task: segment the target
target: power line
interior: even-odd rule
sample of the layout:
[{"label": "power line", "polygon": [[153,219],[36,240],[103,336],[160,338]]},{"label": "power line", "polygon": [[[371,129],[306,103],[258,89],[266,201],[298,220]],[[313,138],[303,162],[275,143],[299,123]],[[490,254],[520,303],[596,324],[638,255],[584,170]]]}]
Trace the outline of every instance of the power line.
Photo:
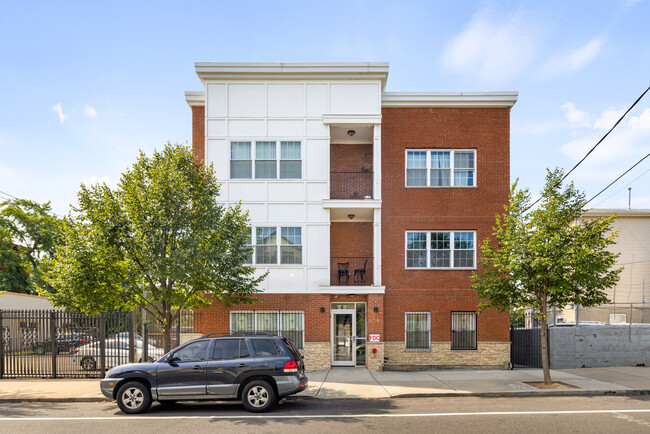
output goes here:
[{"label": "power line", "polygon": [[594,208],[598,207],[598,206],[611,198],[615,195],[621,192],[622,190],[631,185],[639,179],[645,175],[650,172],[650,168],[636,178],[621,188],[593,207]]},{"label": "power line", "polygon": [[[11,194],[1,191],[0,190],[0,195],[6,196],[8,198],[12,198],[18,200],[22,199]],[[51,211],[52,214],[60,218],[64,218],[63,216]]]},{"label": "power line", "polygon": [[633,169],[643,161],[650,156],[650,153],[647,154],[641,159],[613,181],[606,187],[586,202],[583,206],[585,206],[605,191],[625,175]]},{"label": "power line", "polygon": [[[580,161],[571,168],[553,188],[555,188],[560,185],[569,175],[571,173],[590,155],[604,140],[619,124],[625,117],[636,105],[645,95],[650,89],[650,85],[635,101],[625,112],[617,121],[597,143],[590,149]],[[542,196],[541,196],[536,200],[523,211],[525,213],[542,199]]]}]

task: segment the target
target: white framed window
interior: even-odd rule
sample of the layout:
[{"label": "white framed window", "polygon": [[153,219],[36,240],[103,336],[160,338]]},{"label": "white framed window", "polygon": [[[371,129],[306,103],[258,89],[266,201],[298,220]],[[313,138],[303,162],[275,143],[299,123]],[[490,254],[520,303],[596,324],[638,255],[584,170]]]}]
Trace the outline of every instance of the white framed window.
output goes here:
[{"label": "white framed window", "polygon": [[430,312],[405,312],[405,350],[430,350]]},{"label": "white framed window", "polygon": [[288,338],[300,349],[304,348],[304,311],[230,311],[230,332],[235,333],[239,332],[264,333],[274,334]]},{"label": "white framed window", "polygon": [[476,312],[451,312],[451,350],[477,350],[477,319]]},{"label": "white framed window", "polygon": [[248,239],[247,245],[253,249],[253,252],[249,255],[247,263],[260,265],[265,264],[302,264],[302,227],[260,227],[252,227]]},{"label": "white framed window", "polygon": [[234,141],[230,143],[230,179],[302,179],[301,141],[293,141],[262,140],[264,141]]},{"label": "white framed window", "polygon": [[405,181],[407,187],[476,187],[476,150],[445,150],[433,149],[423,150],[406,150],[406,166]]},{"label": "white framed window", "polygon": [[475,245],[476,231],[407,231],[405,235],[405,268],[410,269],[472,269],[476,267],[476,250]]}]

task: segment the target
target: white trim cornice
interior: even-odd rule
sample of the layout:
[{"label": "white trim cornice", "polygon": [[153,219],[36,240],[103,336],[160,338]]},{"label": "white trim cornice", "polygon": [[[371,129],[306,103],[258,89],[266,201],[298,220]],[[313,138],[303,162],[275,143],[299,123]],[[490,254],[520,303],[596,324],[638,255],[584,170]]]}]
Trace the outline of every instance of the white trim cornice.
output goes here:
[{"label": "white trim cornice", "polygon": [[415,107],[419,106],[434,107],[512,107],[517,100],[518,92],[514,91],[505,91],[501,92],[382,92],[382,107],[406,107],[410,106]]},{"label": "white trim cornice", "polygon": [[185,91],[185,99],[190,107],[197,106],[205,106],[205,91]]},{"label": "white trim cornice", "polygon": [[358,208],[377,209],[381,208],[382,200],[380,199],[360,199],[356,200],[348,199],[326,199],[322,201],[322,205],[324,209],[339,209]]},{"label": "white trim cornice", "polygon": [[323,124],[328,125],[338,124],[343,125],[349,125],[368,124],[370,125],[381,124],[381,114],[376,115],[368,114],[357,115],[355,114],[323,114]]},{"label": "white trim cornice", "polygon": [[342,286],[326,285],[322,285],[318,287],[320,293],[338,294],[353,294],[357,295],[374,294],[385,294],[385,286],[381,286],[369,285],[365,286],[349,285]]},{"label": "white trim cornice", "polygon": [[382,62],[336,62],[330,63],[314,62],[195,62],[196,73],[204,84],[206,80],[247,80],[256,79],[279,80],[295,79],[326,80],[330,79],[343,80],[364,80],[375,79],[381,81],[383,90],[385,88],[388,72],[388,63]]}]

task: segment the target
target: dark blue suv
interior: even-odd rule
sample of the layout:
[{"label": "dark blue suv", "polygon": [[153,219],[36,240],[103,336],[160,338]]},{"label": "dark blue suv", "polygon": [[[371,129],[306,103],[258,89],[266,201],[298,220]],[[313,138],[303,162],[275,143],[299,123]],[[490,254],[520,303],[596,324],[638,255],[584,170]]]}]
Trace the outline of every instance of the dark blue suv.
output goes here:
[{"label": "dark blue suv", "polygon": [[141,413],[147,410],[154,400],[164,404],[184,400],[211,400],[240,399],[247,410],[254,412],[268,411],[282,397],[297,393],[307,388],[308,380],[305,374],[303,358],[293,343],[286,338],[267,334],[209,334],[178,347],[155,362],[121,365],[110,370],[106,378],[101,380],[101,391],[107,397],[115,400],[122,411],[129,414]]}]

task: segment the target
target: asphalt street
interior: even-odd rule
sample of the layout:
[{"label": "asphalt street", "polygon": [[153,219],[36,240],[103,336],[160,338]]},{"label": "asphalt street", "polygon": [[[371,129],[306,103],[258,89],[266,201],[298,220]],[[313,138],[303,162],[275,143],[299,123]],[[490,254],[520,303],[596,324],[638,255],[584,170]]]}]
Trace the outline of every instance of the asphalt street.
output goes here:
[{"label": "asphalt street", "polygon": [[270,412],[260,415],[246,412],[239,403],[189,403],[165,406],[154,404],[148,413],[137,416],[129,416],[120,412],[114,403],[5,403],[0,408],[0,433],[30,432],[64,433],[77,432],[109,433],[122,432],[189,433],[209,430],[223,432],[305,432],[316,433],[353,432],[427,432],[533,433],[540,432],[603,433],[620,432],[650,432],[650,396],[618,397],[593,397],[431,398],[339,400],[290,399]]}]

